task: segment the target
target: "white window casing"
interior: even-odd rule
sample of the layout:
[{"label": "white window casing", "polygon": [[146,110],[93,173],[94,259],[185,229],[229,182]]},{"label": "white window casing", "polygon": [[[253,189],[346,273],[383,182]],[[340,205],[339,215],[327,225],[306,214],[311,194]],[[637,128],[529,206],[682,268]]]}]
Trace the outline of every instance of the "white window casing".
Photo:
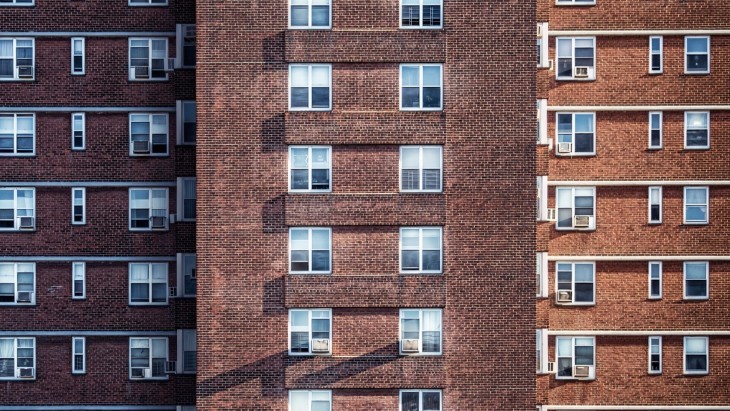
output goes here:
[{"label": "white window casing", "polygon": [[0,63],[6,62],[6,64],[0,64],[0,67],[4,67],[0,72],[0,81],[35,81],[35,38],[20,38],[0,37]]},{"label": "white window casing", "polygon": [[596,191],[595,187],[556,187],[556,194],[557,216],[556,230],[574,230],[578,229],[587,230],[594,230],[596,227]]},{"label": "white window casing", "polygon": [[74,225],[82,225],[86,224],[86,189],[82,187],[75,187],[71,189],[71,201],[72,205],[71,210],[71,223]]},{"label": "white window casing", "polygon": [[558,156],[591,156],[596,154],[596,113],[580,112],[567,113],[559,111],[556,115],[556,145],[555,154]]},{"label": "white window casing", "polygon": [[331,29],[332,13],[331,0],[289,0],[289,29]]},{"label": "white window casing", "polygon": [[687,150],[701,150],[710,148],[710,112],[708,111],[701,112],[697,111],[685,111],[684,134],[684,148]]},{"label": "white window casing", "polygon": [[692,187],[684,187],[684,204],[683,223],[687,225],[700,225],[709,224],[709,187],[690,186]]},{"label": "white window casing", "polygon": [[662,365],[662,336],[649,336],[648,339],[648,374],[661,374],[663,366]]},{"label": "white window casing", "polygon": [[289,69],[289,111],[330,111],[332,108],[332,64],[290,64]]},{"label": "white window casing", "polygon": [[288,411],[332,411],[332,394],[331,390],[289,390],[289,406]]},{"label": "white window casing", "polygon": [[663,112],[659,111],[653,111],[649,113],[649,136],[648,148],[653,150],[662,149],[663,147]]},{"label": "white window casing", "polygon": [[400,232],[400,274],[441,274],[443,270],[443,235],[441,227],[401,227]]},{"label": "white window casing", "polygon": [[704,375],[709,373],[709,337],[703,336],[684,336],[683,359],[683,368],[684,374]]},{"label": "white window casing", "polygon": [[648,299],[661,299],[663,296],[663,263],[660,261],[648,261]]},{"label": "white window casing", "polygon": [[710,72],[711,57],[710,52],[710,36],[685,36],[685,51],[684,55],[685,59],[685,74],[709,74]]},{"label": "white window casing", "polygon": [[72,37],[71,40],[71,75],[85,75],[85,39],[82,37]]},{"label": "white window casing", "polygon": [[2,187],[0,190],[0,231],[32,231],[36,229],[35,202],[35,188],[22,188]]},{"label": "white window casing", "polygon": [[167,380],[168,376],[166,373],[166,364],[169,359],[169,342],[167,337],[130,337],[129,342],[129,376],[130,380]]},{"label": "white window casing", "polygon": [[438,356],[442,354],[443,347],[442,318],[442,309],[400,309],[400,355]]},{"label": "white window casing", "polygon": [[686,300],[705,300],[709,299],[710,287],[710,279],[709,262],[704,261],[683,262],[683,298]]},{"label": "white window casing", "polygon": [[177,177],[177,217],[178,221],[196,221],[196,207],[197,203],[196,196],[197,191],[196,188],[196,177]]},{"label": "white window casing", "polygon": [[401,192],[442,192],[443,188],[443,150],[442,146],[400,146],[400,153],[399,165],[400,189]]},{"label": "white window casing", "polygon": [[169,193],[167,188],[129,188],[129,227],[130,231],[144,231],[161,230],[165,231],[169,229],[169,208],[168,201]]},{"label": "white window casing", "polygon": [[663,36],[649,36],[649,68],[648,72],[651,74],[663,74]]},{"label": "white window casing", "polygon": [[[560,380],[571,379],[576,379],[591,380],[595,379],[596,357],[595,346],[595,337],[591,336],[557,336],[555,345],[556,349],[556,379]],[[574,375],[579,366],[588,367],[580,370],[588,372],[581,377]]]},{"label": "white window casing", "polygon": [[129,305],[135,306],[140,305],[144,306],[153,305],[167,305],[169,301],[169,292],[168,284],[169,282],[168,263],[129,263]]},{"label": "white window casing", "polygon": [[332,191],[332,150],[331,146],[289,146],[289,191],[300,193],[326,193]]},{"label": "white window casing", "polygon": [[443,0],[400,0],[400,29],[439,29],[443,27]]},{"label": "white window casing", "polygon": [[130,81],[166,81],[170,78],[166,70],[168,55],[168,38],[135,38],[133,37],[129,39],[129,51],[128,68]]},{"label": "white window casing", "polygon": [[442,411],[443,409],[442,391],[435,389],[404,389],[399,391],[399,411],[408,411],[412,410],[425,411]]},{"label": "white window casing", "polygon": [[289,312],[288,332],[289,336],[289,355],[295,356],[332,355],[332,309],[290,309]]},{"label": "white window casing", "polygon": [[0,381],[5,380],[36,380],[36,339],[33,337],[12,337],[6,338],[0,338],[0,368]]},{"label": "white window casing", "polygon": [[400,70],[399,84],[400,94],[399,98],[401,111],[443,111],[443,64],[400,64]]},{"label": "white window casing", "polygon": [[167,113],[129,113],[129,156],[169,156],[169,117]]},{"label": "white window casing", "polygon": [[86,337],[72,337],[72,362],[71,367],[73,374],[86,374]]},{"label": "white window casing", "polygon": [[650,186],[648,189],[648,224],[661,224],[663,212],[662,208],[663,196],[663,191],[661,186]]},{"label": "white window casing", "polygon": [[34,156],[36,147],[36,118],[34,113],[0,113],[0,156]]},{"label": "white window casing", "polygon": [[71,127],[72,131],[71,136],[71,150],[86,150],[86,122],[85,113],[81,112],[79,113],[71,113]]},{"label": "white window casing", "polygon": [[289,231],[289,274],[331,274],[332,270],[332,232],[331,228],[321,227],[292,227]]},{"label": "white window casing", "polygon": [[556,37],[556,80],[579,80],[586,81],[595,80],[596,76],[596,37]]},{"label": "white window casing", "polygon": [[25,305],[31,306],[36,304],[36,267],[35,263],[23,262],[4,262],[0,264],[0,306],[16,305],[20,306]]}]

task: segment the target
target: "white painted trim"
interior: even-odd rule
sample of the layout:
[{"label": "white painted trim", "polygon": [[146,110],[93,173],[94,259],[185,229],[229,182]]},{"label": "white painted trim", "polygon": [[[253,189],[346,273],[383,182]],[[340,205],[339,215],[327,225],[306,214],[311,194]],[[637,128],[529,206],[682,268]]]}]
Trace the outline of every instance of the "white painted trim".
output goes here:
[{"label": "white painted trim", "polygon": [[55,406],[46,405],[42,406],[4,406],[0,407],[0,410],[5,411],[176,411],[176,406],[150,406],[128,405],[69,405]]},{"label": "white painted trim", "polygon": [[[686,36],[684,39],[684,75],[705,75],[710,74],[711,70],[711,37],[706,35],[701,36]],[[706,39],[707,45],[707,70],[699,71],[689,71],[687,66],[688,62],[688,39]],[[696,53],[699,54],[705,54],[703,53]]]},{"label": "white painted trim", "polygon": [[603,255],[599,256],[593,255],[571,256],[551,255],[547,258],[551,261],[563,260],[582,261],[730,261],[730,255],[717,255],[713,256],[709,255],[631,255]]},{"label": "white painted trim", "polygon": [[548,130],[548,99],[537,99],[538,121],[538,145],[549,145]]},{"label": "white painted trim", "polygon": [[730,185],[730,180],[650,180],[641,181],[639,180],[630,180],[622,181],[618,180],[608,181],[591,180],[589,181],[549,181],[548,186],[586,186],[590,187],[595,186],[611,186],[615,187],[636,186],[720,186],[726,186]]},{"label": "white painted trim", "polygon": [[80,262],[160,262],[174,262],[176,257],[160,256],[0,256],[0,262]]},{"label": "white painted trim", "polygon": [[730,330],[721,330],[723,331],[713,330],[711,331],[705,330],[621,330],[548,330],[549,336],[648,336],[730,336]]},{"label": "white painted trim", "polygon": [[548,221],[548,176],[538,176],[536,181],[537,187],[537,191],[539,199],[539,214],[537,217],[537,221]]},{"label": "white painted trim", "polygon": [[[82,187],[71,187],[71,225],[86,225],[86,189]],[[76,193],[77,191],[81,192],[81,197],[82,217],[81,221],[75,221],[75,207]]]},{"label": "white painted trim", "polygon": [[[332,64],[316,63],[290,63],[288,70],[288,111],[292,112],[297,111],[301,111],[305,112],[310,111],[321,111],[325,112],[332,111],[333,107],[332,91],[333,87],[333,75]],[[324,67],[328,68],[329,82],[329,107],[315,108],[312,107],[312,101],[313,95],[312,90],[313,86],[312,75],[312,69],[315,67]],[[306,67],[308,70],[307,86],[308,90],[308,107],[292,107],[292,68],[296,67]]]},{"label": "white painted trim", "polygon": [[308,25],[304,26],[296,26],[292,25],[291,21],[292,15],[292,7],[291,0],[289,0],[288,5],[288,28],[291,30],[328,30],[332,29],[332,0],[329,0],[328,6],[329,16],[328,18],[329,24],[325,26],[316,26],[312,25],[313,17],[313,7],[314,5],[312,0],[307,1]]},{"label": "white painted trim", "polygon": [[[648,149],[653,150],[658,150],[663,148],[663,111],[649,111],[648,136]],[[652,133],[654,129],[652,125],[652,120],[653,116],[658,116],[659,121],[659,125],[658,129],[659,133],[659,145],[656,146],[652,145]]]},{"label": "white painted trim", "polygon": [[[82,300],[86,299],[86,287],[87,283],[86,274],[86,263],[81,261],[72,261],[71,264],[71,298],[74,300]],[[76,279],[75,277],[77,264],[81,270],[82,278],[83,292],[82,296],[75,296],[75,283]]]},{"label": "white painted trim", "polygon": [[[86,374],[86,337],[81,337],[73,336],[71,343],[71,366],[72,374]],[[82,370],[75,370],[75,357],[77,354],[75,348],[76,340],[82,341],[82,350],[80,354],[82,357]]]},{"label": "white painted trim", "polygon": [[[399,310],[398,332],[399,340],[399,356],[443,356],[443,309],[439,308],[404,308]],[[418,334],[418,339],[419,343],[418,352],[412,353],[403,352],[403,328],[404,312],[408,311],[417,311],[419,315]],[[438,312],[440,317],[439,342],[439,352],[423,352],[423,333],[434,330],[424,330],[424,319],[423,321],[424,312]]]},{"label": "white painted trim", "polygon": [[[443,226],[405,226],[399,228],[399,274],[443,274],[444,263],[443,258],[444,241],[443,238]],[[438,270],[427,270],[423,269],[423,253],[424,249],[423,242],[423,229],[439,229],[439,251],[440,265]],[[403,231],[413,229],[418,230],[418,236],[419,244],[417,250],[419,254],[419,268],[416,270],[404,270],[402,258],[404,249],[403,248]],[[407,250],[413,251],[413,248]]]},{"label": "white painted trim", "polygon": [[[648,261],[648,299],[653,300],[658,300],[663,298],[663,261]],[[652,286],[652,266],[657,264],[659,272],[658,270],[659,278],[658,276],[659,288],[659,292],[657,296],[652,295],[651,284]]]},{"label": "white painted trim", "polygon": [[[658,375],[662,374],[663,370],[663,342],[661,336],[648,336],[648,357],[647,370],[648,374],[653,375]],[[651,369],[652,358],[650,357],[653,355],[651,351],[652,345],[652,339],[658,339],[659,370],[655,371]]]},{"label": "white painted trim", "polygon": [[[403,63],[399,65],[399,76],[398,80],[399,84],[399,90],[398,103],[399,111],[431,111],[433,112],[444,111],[444,68],[442,63]],[[403,107],[403,67],[418,67],[419,71],[418,85],[419,95],[419,107]],[[424,107],[424,79],[424,67],[438,67],[440,70],[439,86],[440,96],[440,107]]]},{"label": "white painted trim", "polygon": [[[331,193],[333,185],[333,174],[332,169],[333,155],[332,146],[324,145],[290,145],[288,151],[288,158],[287,162],[288,166],[288,192],[293,193],[311,193],[315,194],[320,193]],[[327,150],[327,168],[329,175],[329,188],[325,190],[320,190],[312,189],[313,176],[312,175],[313,168],[312,161],[313,157],[312,152],[313,149],[323,149]],[[303,168],[294,168],[292,167],[294,160],[292,152],[295,149],[307,149],[307,168],[308,188],[304,189],[292,189],[292,169],[303,170]]]},{"label": "white painted trim", "polygon": [[[170,285],[169,264],[165,262],[160,263],[160,262],[151,263],[143,262],[136,262],[128,264],[128,306],[165,306],[169,305],[170,299],[170,294],[169,289]],[[157,266],[159,265],[164,266],[165,278],[164,288],[165,292],[165,302],[153,302],[153,284],[161,284],[153,280],[153,266]],[[132,301],[132,284],[144,284],[148,286],[148,301],[142,302],[136,302]],[[140,265],[147,266],[148,279],[144,282],[140,281],[134,282],[132,280],[132,271],[133,265]]]},{"label": "white painted trim", "polygon": [[[664,63],[663,38],[662,36],[650,36],[649,39],[649,62],[648,73],[654,75],[661,74],[663,73]],[[658,70],[653,70],[652,67],[653,62],[652,59],[654,55],[660,55],[660,66]],[[659,39],[659,44],[658,53],[654,53],[654,51],[652,48],[652,39]]]},{"label": "white painted trim", "polygon": [[66,112],[70,113],[77,112],[112,113],[139,111],[144,112],[175,112],[175,107],[115,107],[93,106],[81,107],[83,106],[53,107],[36,106],[28,107],[29,106],[15,107],[5,106],[0,108],[0,112],[17,112],[21,110],[24,112]]},{"label": "white painted trim", "polygon": [[548,106],[548,111],[567,111],[571,112],[578,111],[659,111],[724,111],[730,110],[730,105],[669,105],[635,106],[627,106]]},{"label": "white painted trim", "polygon": [[[649,186],[648,189],[648,224],[653,225],[662,224],[663,220],[663,190],[661,186]],[[657,220],[652,220],[652,205],[658,205],[659,211],[659,215]],[[658,190],[658,204],[652,203],[652,191]]]},{"label": "white painted trim", "polygon": [[[288,273],[297,275],[301,274],[310,275],[332,275],[332,253],[333,255],[332,231],[331,227],[324,227],[316,226],[314,227],[290,227],[288,234]],[[306,230],[308,234],[308,247],[306,251],[308,252],[308,269],[303,271],[297,271],[292,269],[292,231],[303,231]],[[329,253],[329,270],[319,271],[312,270],[313,262],[313,251],[318,250],[320,251],[324,249],[313,249],[313,230],[325,230],[328,232],[329,240],[329,247],[327,250]],[[297,249],[297,251],[305,251],[301,249]]]},{"label": "white painted trim", "polygon": [[538,26],[541,26],[542,36],[540,36],[541,43],[540,56],[540,64],[538,64],[538,68],[550,68],[549,57],[549,36],[548,32],[549,28],[549,22],[543,22],[541,23],[537,23]]},{"label": "white painted trim", "polygon": [[[81,37],[72,37],[70,42],[71,44],[71,54],[70,52],[71,60],[71,75],[86,75],[85,65],[86,67],[86,53],[85,38]],[[81,42],[81,72],[74,72],[74,59],[75,55],[74,44],[77,40]]]},{"label": "white painted trim", "polygon": [[0,36],[17,37],[123,37],[140,36],[163,37],[175,37],[175,32],[37,32],[30,31],[26,32],[0,32]]},{"label": "white painted trim", "polygon": [[[399,148],[399,192],[404,193],[439,193],[443,192],[443,146],[439,145],[401,145]],[[403,189],[403,149],[419,149],[419,165],[418,169],[419,175],[419,189]],[[426,169],[424,159],[424,149],[439,149],[439,161],[438,168],[440,173],[439,180],[440,185],[438,189],[426,189],[422,188],[423,184],[423,170]],[[427,169],[433,169],[431,166]]]},{"label": "white painted trim", "polygon": [[706,410],[721,411],[726,411],[730,410],[730,406],[706,406],[702,405],[694,406],[673,406],[651,405],[628,406],[614,405],[542,405],[542,411],[564,410],[569,411],[591,410],[600,411],[608,410],[615,411],[629,411],[650,410],[673,411],[702,411]]},{"label": "white painted trim", "polygon": [[29,181],[22,182],[4,181],[0,181],[0,187],[24,187],[22,188],[29,187],[35,188],[44,187],[74,187],[78,188],[85,187],[107,187],[118,188],[139,187],[150,188],[169,187],[175,187],[177,182],[134,182],[112,181],[105,182],[97,181],[88,182],[66,181],[51,182]]},{"label": "white painted trim", "polygon": [[[333,316],[331,308],[303,308],[301,309],[293,308],[288,310],[288,356],[332,356],[333,348]],[[330,343],[329,352],[325,353],[313,353],[311,344],[313,328],[312,323],[313,320],[312,315],[312,311],[327,311],[329,314],[329,337]],[[292,352],[292,312],[296,311],[303,311],[308,313],[307,328],[309,344],[309,351],[305,353],[301,352]],[[296,331],[300,333],[304,331]]]},{"label": "white painted trim", "polygon": [[540,276],[540,289],[536,296],[538,298],[548,298],[549,294],[548,272],[549,268],[548,257],[548,252],[537,252],[537,269]]},{"label": "white painted trim", "polygon": [[401,0],[399,6],[399,29],[416,30],[414,29],[424,30],[443,29],[444,9],[444,4],[443,0],[439,0],[438,6],[440,6],[440,25],[436,26],[423,26],[423,12],[424,0],[417,0],[418,2],[419,24],[416,26],[403,26],[403,1]]},{"label": "white painted trim", "polygon": [[655,30],[649,29],[647,30],[555,30],[549,33],[550,36],[623,36],[674,36],[697,35],[706,35],[725,36],[730,35],[730,30],[722,29],[714,29],[676,30],[665,30],[657,29]]},{"label": "white painted trim", "polygon": [[151,336],[176,336],[176,331],[103,331],[99,330],[91,331],[86,330],[82,331],[78,330],[37,331],[29,331],[0,331],[0,336],[6,337],[11,336],[25,337],[29,336],[34,337],[48,337],[71,336],[89,336],[108,337]]}]

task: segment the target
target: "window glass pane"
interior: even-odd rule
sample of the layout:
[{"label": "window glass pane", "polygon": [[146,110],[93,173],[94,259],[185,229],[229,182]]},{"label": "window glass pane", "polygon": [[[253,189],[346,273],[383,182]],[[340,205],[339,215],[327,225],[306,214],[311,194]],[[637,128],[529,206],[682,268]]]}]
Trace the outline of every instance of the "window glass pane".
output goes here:
[{"label": "window glass pane", "polygon": [[291,311],[291,325],[294,327],[302,327],[309,328],[309,315],[307,311]]},{"label": "window glass pane", "polygon": [[306,87],[309,85],[308,76],[308,67],[304,66],[295,66],[291,68],[291,83],[292,87]]},{"label": "window glass pane", "polygon": [[593,43],[593,39],[576,39],[575,41],[575,45],[576,49],[581,48],[590,48],[592,53]]},{"label": "window glass pane", "polygon": [[703,38],[687,38],[687,52],[692,53],[706,53],[708,50],[708,43],[707,39]]},{"label": "window glass pane", "polygon": [[415,147],[416,148],[401,148],[401,165],[403,169],[419,169],[419,148]]},{"label": "window glass pane", "polygon": [[559,338],[557,339],[558,351],[558,356],[572,356],[572,343],[570,338]]},{"label": "window glass pane", "polygon": [[419,392],[402,392],[401,395],[401,411],[419,411]]},{"label": "window glass pane", "polygon": [[703,189],[687,188],[686,191],[686,202],[689,204],[707,204],[707,190]]},{"label": "window glass pane", "polygon": [[329,67],[314,66],[312,69],[312,87],[329,87],[330,83],[329,76]]},{"label": "window glass pane", "polygon": [[308,22],[309,12],[307,6],[301,6],[292,4],[291,9],[291,26],[308,26]]},{"label": "window glass pane", "polygon": [[593,133],[594,129],[593,128],[593,114],[575,114],[575,129],[576,133]]},{"label": "window glass pane", "polygon": [[329,6],[312,6],[312,26],[329,26]]},{"label": "window glass pane", "polygon": [[575,281],[584,282],[593,282],[593,264],[575,264]]},{"label": "window glass pane", "polygon": [[687,124],[688,128],[703,129],[707,129],[708,118],[707,113],[687,113]]},{"label": "window glass pane", "polygon": [[706,338],[685,338],[685,352],[688,354],[704,354],[707,352],[706,343]]},{"label": "window glass pane", "polygon": [[557,45],[558,43],[558,57],[571,57],[572,55],[572,40],[570,39],[559,39]]},{"label": "window glass pane", "polygon": [[313,249],[323,249],[327,250],[330,249],[330,243],[329,245],[330,240],[329,236],[330,234],[329,230],[312,229],[312,241]]},{"label": "window glass pane", "polygon": [[441,148],[423,148],[423,168],[440,168],[441,164]]},{"label": "window glass pane", "polygon": [[701,263],[700,264],[694,263],[687,263],[685,266],[685,272],[687,280],[704,280],[706,277],[706,265]]},{"label": "window glass pane", "polygon": [[305,250],[309,249],[309,235],[308,230],[304,229],[298,229],[296,230],[291,230],[291,248],[297,250]]},{"label": "window glass pane", "polygon": [[434,392],[425,392],[422,394],[423,398],[423,411],[440,411],[440,393]]},{"label": "window glass pane", "polygon": [[402,66],[402,86],[419,86],[419,67],[409,66]]},{"label": "window glass pane", "polygon": [[437,66],[423,66],[423,86],[434,86],[439,87],[441,83],[441,67]]},{"label": "window glass pane", "polygon": [[651,43],[652,51],[658,51],[660,47],[660,39],[658,38],[651,38]]}]

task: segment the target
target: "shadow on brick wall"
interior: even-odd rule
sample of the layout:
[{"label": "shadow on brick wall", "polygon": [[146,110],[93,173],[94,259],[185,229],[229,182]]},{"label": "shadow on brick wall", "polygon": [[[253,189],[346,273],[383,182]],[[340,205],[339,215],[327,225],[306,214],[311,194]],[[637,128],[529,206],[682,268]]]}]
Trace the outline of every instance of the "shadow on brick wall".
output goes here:
[{"label": "shadow on brick wall", "polygon": [[260,143],[263,153],[268,153],[282,151],[286,151],[285,136],[285,117],[283,113],[281,113],[262,121],[260,132]]},{"label": "shadow on brick wall", "polygon": [[270,199],[266,200],[262,208],[262,227],[264,233],[283,233],[288,231],[285,222],[285,195],[282,194]]}]

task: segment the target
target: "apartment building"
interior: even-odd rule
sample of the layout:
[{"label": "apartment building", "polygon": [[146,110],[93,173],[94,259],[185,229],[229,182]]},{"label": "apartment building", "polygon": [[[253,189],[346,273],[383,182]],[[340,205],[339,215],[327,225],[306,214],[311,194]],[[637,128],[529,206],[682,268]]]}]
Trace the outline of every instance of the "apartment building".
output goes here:
[{"label": "apartment building", "polygon": [[532,293],[535,243],[534,202],[535,131],[533,102],[535,98],[534,42],[535,6],[532,2],[393,0],[358,2],[350,0],[307,0],[248,2],[197,0],[200,49],[198,64],[198,132],[206,137],[198,143],[198,262],[201,272],[198,294],[198,410],[518,410],[535,409],[533,351],[535,307]]},{"label": "apartment building", "polygon": [[195,195],[195,10],[194,1],[156,0],[100,1],[0,0],[0,381],[0,410],[192,410],[195,403],[196,340],[195,335]]},{"label": "apartment building", "polygon": [[537,11],[538,66],[537,229],[537,405],[539,410],[730,410],[730,318],[727,314],[730,303],[730,236],[726,233],[730,217],[730,179],[728,135],[730,131],[730,3],[722,1],[539,0]]}]

